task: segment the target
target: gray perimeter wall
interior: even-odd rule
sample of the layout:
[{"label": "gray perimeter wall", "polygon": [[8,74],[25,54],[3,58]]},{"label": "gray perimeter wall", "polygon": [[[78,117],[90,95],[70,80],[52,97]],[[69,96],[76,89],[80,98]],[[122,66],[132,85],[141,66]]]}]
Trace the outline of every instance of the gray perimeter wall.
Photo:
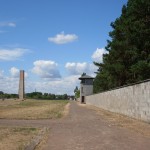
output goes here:
[{"label": "gray perimeter wall", "polygon": [[85,99],[87,104],[90,104],[101,108],[107,110],[118,113],[122,114],[138,119],[148,122],[150,122],[150,80],[148,80],[141,83],[140,83],[133,85],[124,87],[117,89],[88,96],[87,95]]}]

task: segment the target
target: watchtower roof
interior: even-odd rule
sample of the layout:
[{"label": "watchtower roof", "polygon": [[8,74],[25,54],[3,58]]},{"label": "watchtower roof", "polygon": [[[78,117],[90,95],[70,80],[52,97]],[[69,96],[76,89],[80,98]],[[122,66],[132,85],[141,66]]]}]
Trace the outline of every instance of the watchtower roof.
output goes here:
[{"label": "watchtower roof", "polygon": [[94,79],[94,78],[88,75],[84,75],[79,78],[80,80],[87,79]]}]

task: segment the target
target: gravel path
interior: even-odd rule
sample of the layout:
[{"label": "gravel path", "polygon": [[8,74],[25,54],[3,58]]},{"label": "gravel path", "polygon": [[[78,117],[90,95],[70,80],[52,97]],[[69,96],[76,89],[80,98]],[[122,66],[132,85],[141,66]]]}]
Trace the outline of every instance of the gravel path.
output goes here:
[{"label": "gravel path", "polygon": [[60,121],[53,126],[49,135],[47,145],[46,145],[44,150],[149,150],[150,148],[150,138],[147,138],[135,132],[130,132],[132,131],[127,129],[115,126],[111,126],[108,121],[105,120],[100,118],[100,116],[96,114],[94,110],[88,109],[86,107],[82,107],[78,105],[74,102],[71,102],[70,111],[68,117]]}]

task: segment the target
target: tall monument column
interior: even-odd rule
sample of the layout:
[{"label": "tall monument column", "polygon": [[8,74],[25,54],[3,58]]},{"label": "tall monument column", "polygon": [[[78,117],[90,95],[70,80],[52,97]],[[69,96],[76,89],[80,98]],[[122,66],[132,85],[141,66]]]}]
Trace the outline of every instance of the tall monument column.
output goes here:
[{"label": "tall monument column", "polygon": [[19,96],[19,99],[22,100],[23,100],[25,95],[24,88],[24,70],[20,70],[20,74],[19,87],[19,94],[18,92]]}]

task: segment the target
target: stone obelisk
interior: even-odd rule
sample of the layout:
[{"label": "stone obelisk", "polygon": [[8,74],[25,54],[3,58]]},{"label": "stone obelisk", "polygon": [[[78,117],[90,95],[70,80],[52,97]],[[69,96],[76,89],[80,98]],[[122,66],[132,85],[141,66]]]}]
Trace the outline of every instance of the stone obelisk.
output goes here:
[{"label": "stone obelisk", "polygon": [[20,70],[20,74],[19,87],[19,94],[18,92],[19,96],[19,99],[22,100],[26,97],[23,96],[25,96],[24,87],[24,70]]}]

